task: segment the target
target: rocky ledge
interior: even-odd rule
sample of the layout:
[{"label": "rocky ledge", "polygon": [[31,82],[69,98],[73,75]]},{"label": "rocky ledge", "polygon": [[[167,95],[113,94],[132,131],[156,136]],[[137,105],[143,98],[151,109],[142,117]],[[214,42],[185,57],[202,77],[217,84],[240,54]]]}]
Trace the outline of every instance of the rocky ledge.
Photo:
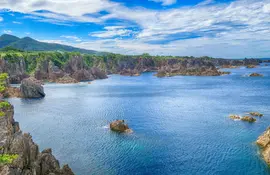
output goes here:
[{"label": "rocky ledge", "polygon": [[52,155],[52,149],[47,149],[39,153],[38,145],[33,142],[31,135],[27,133],[23,134],[19,127],[19,123],[14,121],[13,114],[14,116],[14,107],[7,102],[0,101],[0,146],[1,150],[0,161],[0,174],[3,175],[74,175],[74,174],[67,164],[61,168],[57,159]]},{"label": "rocky ledge", "polygon": [[110,129],[113,131],[118,132],[122,132],[131,133],[132,131],[125,122],[124,120],[116,120],[111,123],[110,124]]},{"label": "rocky ledge", "polygon": [[260,136],[259,137],[256,142],[261,148],[261,154],[263,158],[269,166],[270,164],[270,127]]}]

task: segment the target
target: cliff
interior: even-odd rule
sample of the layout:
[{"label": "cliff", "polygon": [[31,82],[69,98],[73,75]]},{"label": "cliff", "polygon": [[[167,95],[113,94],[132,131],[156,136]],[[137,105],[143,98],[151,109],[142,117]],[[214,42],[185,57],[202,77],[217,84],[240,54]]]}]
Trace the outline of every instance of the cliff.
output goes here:
[{"label": "cliff", "polygon": [[0,100],[0,146],[1,150],[0,159],[0,174],[3,175],[58,175],[74,175],[72,171],[67,164],[62,167],[64,168],[60,168],[59,162],[52,154],[52,149],[47,149],[41,152],[39,150],[38,145],[33,142],[31,135],[27,133],[23,134],[19,127],[19,123],[15,121],[13,117],[14,113],[13,106],[6,102]]},{"label": "cliff", "polygon": [[204,76],[216,76],[221,74],[216,67],[229,67],[236,66],[257,65],[262,61],[254,59],[235,60],[217,59],[206,57],[197,58],[191,57],[151,56],[147,54],[131,56],[127,55],[109,54],[100,56],[66,52],[24,52],[8,51],[6,52],[0,52],[0,72],[8,72],[10,79],[10,83],[20,83],[22,79],[31,75],[38,79],[53,82],[60,82],[58,80],[65,76],[69,76],[77,81],[88,81],[107,78],[107,74],[118,74],[130,76],[137,76],[144,72],[157,71],[157,77],[181,75]]}]

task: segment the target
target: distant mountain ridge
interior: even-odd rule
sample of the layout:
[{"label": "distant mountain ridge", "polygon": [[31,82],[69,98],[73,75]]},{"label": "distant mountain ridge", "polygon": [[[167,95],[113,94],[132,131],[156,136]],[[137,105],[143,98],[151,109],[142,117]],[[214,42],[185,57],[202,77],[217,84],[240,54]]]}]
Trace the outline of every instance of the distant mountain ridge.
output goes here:
[{"label": "distant mountain ridge", "polygon": [[2,49],[6,47],[11,47],[22,50],[27,51],[59,51],[78,52],[88,54],[97,54],[99,55],[103,53],[101,52],[100,52],[92,50],[82,49],[70,46],[60,44],[52,43],[41,42],[29,37],[20,38],[12,35],[6,34],[4,34],[0,36],[0,49]]}]

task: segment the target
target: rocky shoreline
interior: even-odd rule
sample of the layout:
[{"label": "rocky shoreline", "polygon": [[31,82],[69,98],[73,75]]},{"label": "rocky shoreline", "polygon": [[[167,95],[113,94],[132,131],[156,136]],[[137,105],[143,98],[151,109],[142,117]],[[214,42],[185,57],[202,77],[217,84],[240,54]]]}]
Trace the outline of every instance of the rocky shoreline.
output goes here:
[{"label": "rocky shoreline", "polygon": [[59,162],[53,155],[51,149],[46,149],[41,152],[39,150],[38,145],[34,143],[30,134],[28,133],[24,133],[20,130],[19,123],[15,121],[13,117],[14,113],[14,109],[12,105],[4,101],[0,101],[0,109],[1,113],[0,122],[0,146],[1,150],[0,161],[0,174],[3,175],[66,175],[74,175],[74,174],[68,165],[64,165],[61,169]]},{"label": "rocky shoreline", "polygon": [[95,56],[70,53],[64,53],[62,54],[57,52],[55,53],[33,53],[29,55],[26,53],[19,53],[25,56],[17,56],[20,54],[9,54],[9,57],[4,57],[0,58],[0,74],[5,72],[9,74],[9,82],[15,84],[20,83],[23,79],[28,78],[30,75],[39,80],[60,83],[74,83],[82,81],[91,81],[97,79],[107,79],[109,74],[118,74],[126,76],[138,76],[144,72],[157,72],[156,76],[161,77],[181,75],[198,76],[219,76],[224,74],[218,71],[218,67],[234,67],[245,66],[254,67],[261,63],[261,60],[253,59],[236,60],[224,59],[217,59],[206,57],[199,58],[189,57],[162,57],[146,55],[137,56],[111,55],[104,56],[99,58]]}]

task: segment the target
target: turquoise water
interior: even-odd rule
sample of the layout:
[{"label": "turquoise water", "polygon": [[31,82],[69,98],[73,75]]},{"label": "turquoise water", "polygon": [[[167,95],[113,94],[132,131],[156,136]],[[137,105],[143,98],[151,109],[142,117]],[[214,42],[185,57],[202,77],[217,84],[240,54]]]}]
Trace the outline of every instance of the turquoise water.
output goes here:
[{"label": "turquoise water", "polygon": [[[102,174],[124,174],[205,174],[209,175],[246,174],[270,174],[270,171],[260,157],[257,147],[254,142],[261,133],[270,125],[270,67],[262,67],[252,69],[231,69],[232,74],[218,77],[197,77],[183,76],[164,78],[156,78],[150,73],[145,73],[138,77],[129,77],[114,75],[105,80],[94,81],[92,84],[82,83],[78,85],[65,85],[49,84],[45,85],[46,98],[41,100],[8,99],[15,107],[15,119],[20,122],[21,129],[32,134],[34,141],[39,144],[41,149],[49,147],[53,148],[54,155],[63,163],[68,163],[77,175]],[[244,114],[250,111],[258,111],[266,115],[252,124],[239,121],[233,121],[228,118],[228,114]],[[134,134],[119,134],[111,132],[108,128],[109,122],[116,119],[125,119],[133,130]],[[242,77],[250,72],[264,73],[265,77]]]}]

